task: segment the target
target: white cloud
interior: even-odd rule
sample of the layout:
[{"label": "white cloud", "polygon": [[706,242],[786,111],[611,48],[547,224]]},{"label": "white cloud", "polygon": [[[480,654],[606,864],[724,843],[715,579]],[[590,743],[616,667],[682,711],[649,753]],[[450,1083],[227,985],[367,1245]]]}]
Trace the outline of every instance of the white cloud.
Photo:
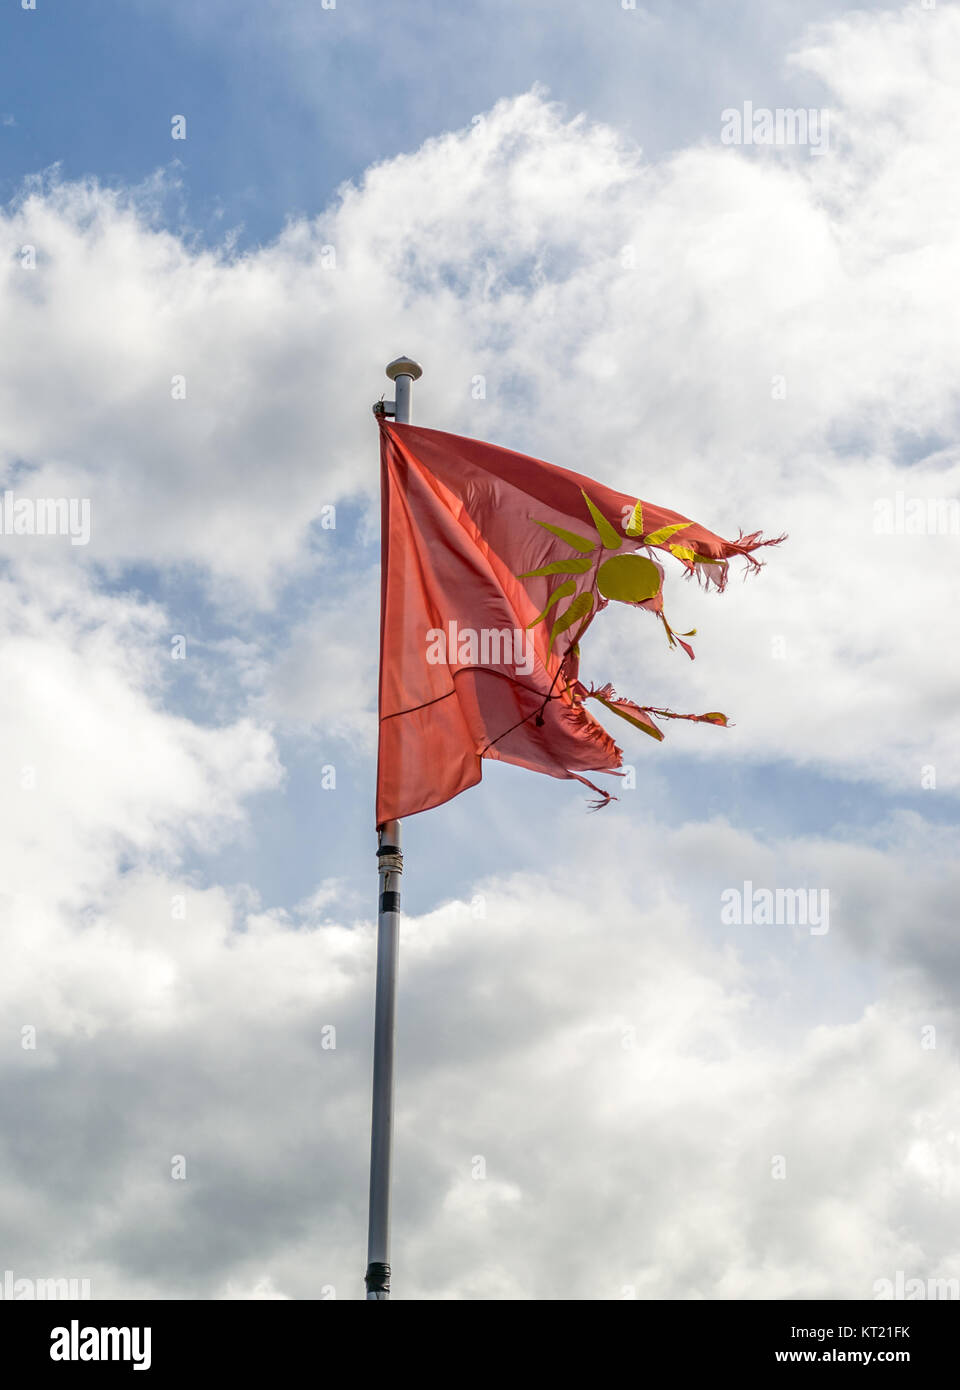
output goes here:
[{"label": "white cloud", "polygon": [[[666,651],[644,615],[602,616],[584,667],[647,702],[729,710],[737,730],[671,729],[671,738],[707,757],[778,758],[914,790],[922,764],[954,788],[956,657],[943,637],[954,601],[954,536],[873,534],[875,499],[955,493],[957,176],[951,143],[958,99],[942,75],[960,48],[957,12],[851,19],[822,33],[798,59],[833,88],[835,145],[826,156],[787,158],[704,143],[651,166],[613,128],[565,117],[537,92],[500,104],[475,125],[373,169],[316,223],[294,222],[275,243],[240,257],[196,249],[151,221],[156,187],[127,197],[84,184],[40,182],[3,216],[0,460],[22,493],[90,496],[94,530],[89,550],[3,537],[4,914],[10,938],[0,996],[9,1045],[0,1062],[6,1114],[2,1176],[12,1267],[93,1276],[97,1295],[354,1296],[362,1273],[373,934],[346,919],[340,867],[318,858],[319,887],[291,914],[185,871],[189,850],[221,845],[244,824],[248,797],[282,781],[268,720],[366,737],[373,680],[369,551],[323,553],[310,526],[323,504],[373,500],[377,474],[371,415],[385,358],[406,349],[425,360],[417,417],[576,466],[731,532],[741,524],[792,532],[760,577],[714,598],[674,582],[669,613],[701,628],[696,665]],[[875,845],[825,837],[768,842],[718,822],[704,825],[690,787],[691,824],[669,832],[633,813],[528,827],[506,800],[502,814],[544,845],[540,875],[476,884],[485,913],[453,903],[404,923],[396,1258],[402,1296],[870,1297],[876,1278],[956,1274],[956,1224],[942,1202],[957,1185],[956,1055],[951,1036],[955,888],[950,833],[901,816]],[[171,620],[160,604],[107,588],[134,564],[199,582],[232,630],[199,648],[234,666],[249,712],[211,727],[165,709]],[[720,928],[717,893],[747,878],[779,887],[814,881],[836,894],[830,934]],[[291,614],[283,606],[289,579],[321,591]],[[275,604],[282,610],[269,642],[255,625]],[[37,1028],[36,1050],[18,1046],[22,1027]]]},{"label": "white cloud", "polygon": [[279,768],[269,733],[249,720],[207,729],[162,710],[163,684],[170,674],[169,635],[161,609],[128,597],[110,597],[33,570],[29,588],[3,581],[0,624],[5,655],[0,714],[5,731],[4,778],[0,836],[10,855],[4,882],[7,893],[76,902],[102,889],[129,856],[171,862],[190,844],[214,845],[244,821],[243,799],[252,792],[278,784]]},{"label": "white cloud", "polygon": [[[728,705],[743,733],[709,741],[709,754],[790,758],[915,788],[921,765],[936,764],[941,785],[953,785],[952,661],[942,647],[931,661],[925,629],[945,624],[954,598],[954,536],[874,535],[876,501],[955,494],[956,334],[947,293],[960,268],[955,167],[949,143],[958,96],[942,79],[944,54],[960,48],[956,10],[847,19],[796,58],[833,86],[835,148],[817,158],[703,144],[651,166],[611,128],[563,116],[538,93],[501,103],[474,126],[375,167],[316,223],[294,222],[276,243],[241,257],[191,250],[118,195],[74,183],[34,188],[5,218],[6,244],[38,247],[35,272],[10,257],[0,289],[8,346],[0,375],[0,455],[31,465],[18,489],[91,496],[94,540],[81,558],[52,549],[58,561],[201,565],[227,608],[274,601],[282,577],[310,572],[330,584],[310,526],[324,504],[376,491],[375,435],[367,408],[380,389],[383,359],[403,345],[427,364],[416,407],[420,420],[502,441],[599,475],[728,531],[759,526],[792,535],[760,580],[703,611],[702,663],[642,680],[644,701]],[[299,634],[274,683],[274,698],[298,719],[311,714],[310,683],[323,677],[322,647]],[[345,701],[371,696],[367,627],[352,622],[350,605],[337,620],[356,651],[334,650],[356,677]],[[604,670],[627,690],[638,686],[630,659]],[[699,618],[702,602],[681,592],[676,607]],[[658,646],[657,633],[639,623],[639,651]],[[187,399],[171,400],[171,377],[186,376]],[[475,376],[486,378],[486,400],[471,399]],[[871,115],[880,101],[887,116],[881,137]],[[779,634],[788,654],[778,663],[769,653]],[[787,398],[774,399],[771,382],[783,376]]]},{"label": "white cloud", "polygon": [[333,582],[328,582],[328,592],[309,609],[308,615],[294,625],[272,671],[266,675],[257,708],[292,727],[349,740],[370,754],[376,744],[376,719],[370,696],[376,687],[378,651],[377,632],[378,592],[369,574],[348,591],[338,593]]},{"label": "white cloud", "polygon": [[[722,927],[714,865],[783,873],[805,845],[766,846],[716,823],[646,836],[622,826],[590,838],[591,877],[562,854],[534,874],[476,884],[484,909],[455,902],[403,925],[397,1152],[396,1290],[399,1297],[654,1297],[873,1297],[873,1282],[903,1268],[914,1278],[955,1273],[956,1228],[942,1205],[960,1170],[955,1048],[929,982],[888,963],[873,1004],[856,1002],[875,941],[913,930],[890,893],[877,895],[869,935],[841,910],[827,939],[783,927]],[[328,922],[294,930],[282,914],[233,908],[220,891],[189,892],[186,920],[170,919],[175,880],[140,873],[117,884],[95,924],[57,941],[56,996],[35,996],[36,1051],[7,1053],[1,1084],[23,1119],[7,1142],[6,1205],[33,1204],[30,1226],[14,1233],[9,1254],[18,1270],[67,1268],[96,1275],[95,1295],[269,1297],[358,1296],[362,1271],[373,955],[372,927]],[[895,877],[930,873],[927,858],[831,845],[829,884],[844,903],[865,869]],[[86,1175],[83,1195],[57,1181],[66,1136]],[[804,992],[828,971],[844,985],[844,998]],[[934,933],[953,933],[948,898],[929,917]],[[46,958],[47,943],[24,937],[25,968]],[[921,1047],[921,1026],[942,1023],[937,1048]],[[792,1024],[785,1033],[777,1019],[792,993]],[[175,1154],[186,1159],[185,1181],[169,1175]]]}]

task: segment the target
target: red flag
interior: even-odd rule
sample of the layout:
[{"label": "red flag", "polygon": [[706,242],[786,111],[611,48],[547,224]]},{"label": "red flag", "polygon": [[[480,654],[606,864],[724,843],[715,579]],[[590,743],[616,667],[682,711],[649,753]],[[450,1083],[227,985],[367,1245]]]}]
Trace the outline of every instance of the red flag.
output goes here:
[{"label": "red flag", "polygon": [[612,686],[586,687],[579,680],[579,644],[592,619],[611,599],[645,608],[660,618],[670,643],[692,650],[669,626],[663,610],[663,568],[653,556],[664,551],[704,582],[724,588],[729,559],[740,554],[756,569],[755,549],[783,539],[765,540],[758,533],[726,541],[680,515],[613,490],[582,475],[473,439],[387,421],[381,414],[382,558],[377,824],[438,806],[481,780],[482,758],[495,758],[560,778],[576,778],[598,793],[600,806],[612,798],[581,775],[588,771],[616,772],[623,762],[620,748],[584,705],[588,698],[660,740],[663,736],[654,716],[727,723],[723,714],[682,715],[616,698]]}]

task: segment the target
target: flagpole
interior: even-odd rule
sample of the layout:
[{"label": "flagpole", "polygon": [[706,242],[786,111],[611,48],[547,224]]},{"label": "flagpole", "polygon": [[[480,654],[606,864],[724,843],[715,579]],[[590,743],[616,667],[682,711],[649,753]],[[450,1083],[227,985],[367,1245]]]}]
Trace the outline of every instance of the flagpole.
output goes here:
[{"label": "flagpole", "polygon": [[[400,820],[390,820],[379,827],[377,852],[379,881],[376,984],[367,1267],[365,1279],[367,1300],[388,1301],[390,1296],[389,1238],[390,1234],[390,1180],[395,1066],[396,1000],[402,858]],[[410,358],[400,357],[386,366],[386,374],[395,384],[394,419],[399,423],[411,423],[412,383],[422,375],[422,367]],[[387,402],[383,413],[391,413]]]}]

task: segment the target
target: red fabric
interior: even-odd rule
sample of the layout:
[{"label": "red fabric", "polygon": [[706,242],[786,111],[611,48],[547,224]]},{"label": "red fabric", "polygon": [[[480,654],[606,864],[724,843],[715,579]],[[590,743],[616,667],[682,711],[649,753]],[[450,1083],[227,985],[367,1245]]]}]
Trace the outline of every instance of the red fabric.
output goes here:
[{"label": "red fabric", "polygon": [[[600,805],[611,798],[581,775],[589,771],[616,772],[622,761],[621,749],[583,705],[592,694],[662,738],[650,714],[674,715],[616,700],[610,687],[591,691],[579,683],[577,643],[605,601],[596,591],[595,571],[574,576],[575,592],[534,623],[564,575],[518,578],[522,573],[578,553],[537,521],[552,524],[597,541],[599,561],[604,555],[581,488],[623,537],[623,554],[641,549],[641,542],[622,533],[637,500],[573,472],[481,442],[415,426],[389,423],[381,415],[382,557],[377,825],[439,805],[480,781],[482,758],[496,758],[560,778],[575,778],[599,793]],[[764,542],[757,533],[729,543],[673,512],[643,503],[643,535],[680,522],[684,529],[661,545],[642,546],[644,556],[678,542],[710,563],[679,560],[706,581],[724,587],[728,557],[741,554],[757,567],[751,552]],[[552,623],[568,601],[593,591],[594,610],[550,643]],[[663,618],[661,593],[641,604]],[[722,723],[723,715],[708,715],[691,717]]]}]

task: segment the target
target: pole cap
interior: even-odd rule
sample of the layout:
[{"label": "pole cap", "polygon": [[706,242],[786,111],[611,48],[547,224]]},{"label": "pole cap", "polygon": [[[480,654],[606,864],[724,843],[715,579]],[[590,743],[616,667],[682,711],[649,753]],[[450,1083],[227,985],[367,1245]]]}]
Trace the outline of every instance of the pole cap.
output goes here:
[{"label": "pole cap", "polygon": [[400,356],[386,366],[386,375],[394,382],[399,375],[408,375],[415,381],[422,376],[422,368],[419,363],[407,356]]}]

